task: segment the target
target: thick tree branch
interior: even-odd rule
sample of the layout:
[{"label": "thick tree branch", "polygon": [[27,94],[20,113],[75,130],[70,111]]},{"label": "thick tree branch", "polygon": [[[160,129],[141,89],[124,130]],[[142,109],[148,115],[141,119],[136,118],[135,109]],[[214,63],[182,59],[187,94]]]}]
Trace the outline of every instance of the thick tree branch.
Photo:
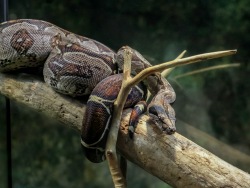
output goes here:
[{"label": "thick tree branch", "polygon": [[[127,133],[127,125],[130,109],[124,111],[118,141],[118,150],[128,159],[150,173],[174,187],[250,187],[250,175],[235,167],[229,164],[177,133],[173,135],[164,135],[150,120],[146,115],[142,116],[137,127],[134,140],[130,140]],[[20,102],[36,110],[47,114],[55,118],[69,127],[73,128],[80,134],[80,131],[85,105],[81,102],[69,97],[66,97],[55,92],[41,81],[39,81],[24,74],[20,75],[8,75],[0,74],[0,93],[8,97],[13,100]]]}]

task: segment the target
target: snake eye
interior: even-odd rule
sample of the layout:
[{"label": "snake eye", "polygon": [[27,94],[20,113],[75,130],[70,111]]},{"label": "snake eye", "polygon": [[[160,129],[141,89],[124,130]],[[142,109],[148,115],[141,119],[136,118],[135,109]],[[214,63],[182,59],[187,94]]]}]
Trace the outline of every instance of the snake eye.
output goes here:
[{"label": "snake eye", "polygon": [[155,106],[151,106],[148,111],[149,113],[154,115],[157,116],[158,116],[158,113]]},{"label": "snake eye", "polygon": [[148,111],[150,113],[156,116],[161,119],[162,115],[163,115],[165,114],[165,110],[161,107],[163,106],[154,105],[150,107]]}]

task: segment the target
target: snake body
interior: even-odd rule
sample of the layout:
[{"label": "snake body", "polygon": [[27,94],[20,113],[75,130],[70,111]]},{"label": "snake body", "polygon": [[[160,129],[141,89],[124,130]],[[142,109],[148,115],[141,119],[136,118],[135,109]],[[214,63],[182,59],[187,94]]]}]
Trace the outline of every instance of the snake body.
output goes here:
[{"label": "snake body", "polygon": [[0,66],[0,71],[8,71],[22,68],[39,66],[44,64],[44,76],[45,82],[58,91],[62,93],[77,96],[90,94],[94,87],[103,79],[115,73],[117,69],[114,59],[116,54],[111,49],[100,43],[94,40],[74,34],[47,22],[38,20],[17,20],[3,23],[0,28],[0,51],[1,55]]},{"label": "snake body", "polygon": [[[113,104],[116,99],[121,87],[122,81],[122,74],[117,74],[108,77],[103,80],[99,83],[97,85],[92,92],[88,100],[87,105],[87,109],[84,120],[83,125],[81,137],[82,139],[82,144],[84,147],[85,154],[88,159],[93,162],[102,162],[105,158],[104,154],[104,150],[110,126],[112,112],[113,110]],[[132,88],[129,94],[124,107],[126,108],[135,106],[138,102],[145,99],[146,95],[145,96],[146,88],[141,82],[138,86]],[[101,126],[86,126],[89,125],[105,125],[105,127]],[[94,134],[88,134],[92,132]],[[136,116],[133,120],[137,118]]]},{"label": "snake body", "polygon": [[[98,41],[81,36],[65,30],[45,21],[28,19],[22,19],[5,22],[0,25],[0,72],[7,72],[30,67],[44,66],[43,73],[45,82],[58,92],[74,96],[81,96],[91,94],[87,103],[87,108],[82,128],[81,141],[87,157],[91,162],[99,162],[103,161],[103,152],[105,148],[105,144],[112,112],[113,103],[117,96],[121,86],[121,74],[116,74],[122,69],[123,63],[123,52],[126,47],[121,48],[117,53]],[[158,73],[147,78],[144,83],[151,92],[155,96],[149,106],[149,112],[153,116],[157,116],[163,124],[159,127],[168,134],[175,132],[175,114],[170,104],[175,101],[175,93],[170,84],[162,77]],[[126,103],[125,107],[132,107],[137,103],[145,98],[145,86],[140,84],[131,90]],[[145,68],[151,66],[143,56],[136,51],[131,49],[133,53],[132,60],[132,73],[136,74]],[[134,117],[131,122],[135,122]]]}]

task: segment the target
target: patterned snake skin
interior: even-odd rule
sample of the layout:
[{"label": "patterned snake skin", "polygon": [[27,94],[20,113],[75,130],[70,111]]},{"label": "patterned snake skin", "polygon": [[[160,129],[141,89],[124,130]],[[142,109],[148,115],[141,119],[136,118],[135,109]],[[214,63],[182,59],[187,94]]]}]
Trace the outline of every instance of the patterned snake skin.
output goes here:
[{"label": "patterned snake skin", "polygon": [[[82,128],[81,141],[86,155],[89,160],[93,162],[100,162],[104,160],[104,152],[112,111],[113,103],[117,96],[121,86],[122,77],[117,71],[122,70],[124,49],[130,47],[123,47],[116,53],[106,46],[96,41],[67,31],[45,21],[28,19],[23,19],[5,22],[0,25],[0,72],[6,72],[31,67],[44,66],[43,73],[45,82],[58,92],[74,96],[81,96],[91,94],[87,104],[87,108]],[[148,111],[152,117],[157,117],[161,123],[160,128],[169,135],[175,132],[175,114],[173,108],[169,105],[175,101],[175,93],[170,84],[158,74],[154,74],[146,79],[144,83],[153,95],[155,96],[149,105]],[[131,90],[126,103],[126,107],[132,107],[145,98],[146,94],[144,85],[140,84]],[[136,74],[147,67],[152,66],[136,51],[131,49],[133,53],[132,60],[132,73]],[[136,110],[131,114],[140,114],[138,105]],[[130,122],[136,122],[133,117]]]}]

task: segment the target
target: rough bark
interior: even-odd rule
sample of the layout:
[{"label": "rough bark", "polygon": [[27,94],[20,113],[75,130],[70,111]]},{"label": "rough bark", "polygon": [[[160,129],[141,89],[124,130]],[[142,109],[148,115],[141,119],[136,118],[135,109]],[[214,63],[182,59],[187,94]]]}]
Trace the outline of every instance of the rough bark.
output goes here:
[{"label": "rough bark", "polygon": [[[134,139],[130,140],[127,133],[127,125],[130,109],[124,111],[118,141],[118,150],[128,159],[153,175],[174,187],[250,187],[250,175],[224,161],[196,144],[177,133],[173,135],[164,135],[146,115],[142,116],[137,127]],[[79,134],[85,107],[84,103],[78,100],[63,96],[55,92],[41,81],[35,79],[25,75],[8,75],[0,74],[0,93],[8,97],[13,100],[20,102],[36,110],[47,114],[68,126],[75,129]]]}]

